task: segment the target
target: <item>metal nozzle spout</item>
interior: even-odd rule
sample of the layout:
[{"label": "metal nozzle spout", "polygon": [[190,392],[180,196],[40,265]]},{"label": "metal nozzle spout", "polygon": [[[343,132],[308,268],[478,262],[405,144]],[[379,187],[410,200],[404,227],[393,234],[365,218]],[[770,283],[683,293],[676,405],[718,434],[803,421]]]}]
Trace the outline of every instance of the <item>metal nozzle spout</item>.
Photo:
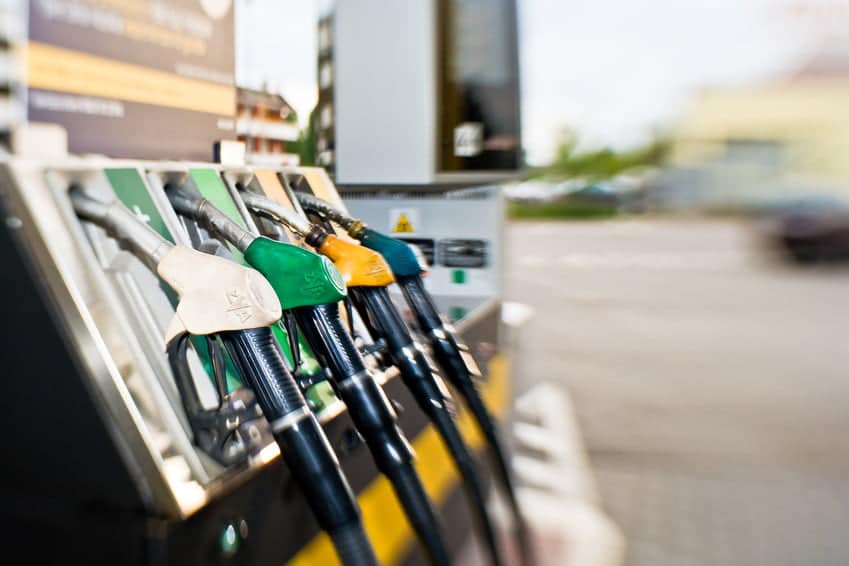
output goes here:
[{"label": "metal nozzle spout", "polygon": [[256,236],[239,225],[207,200],[175,185],[168,185],[166,189],[166,193],[175,211],[182,215],[197,221],[207,229],[231,243],[243,253],[256,238]]},{"label": "metal nozzle spout", "polygon": [[240,193],[243,200],[247,206],[258,213],[263,214],[283,223],[300,236],[305,237],[311,232],[313,228],[312,224],[294,211],[274,201],[260,195],[246,191]]},{"label": "metal nozzle spout", "polygon": [[149,267],[155,271],[158,265],[167,253],[174,246],[137,217],[119,201],[104,202],[91,197],[80,187],[72,187],[69,193],[69,197],[76,213],[80,218],[91,222],[101,227],[117,240],[121,246],[135,255]]},{"label": "metal nozzle spout", "polygon": [[326,218],[337,223],[347,230],[351,230],[351,228],[360,225],[364,228],[365,224],[347,215],[341,210],[324,200],[309,194],[303,193],[295,193],[298,200],[305,209],[314,211],[320,214]]}]

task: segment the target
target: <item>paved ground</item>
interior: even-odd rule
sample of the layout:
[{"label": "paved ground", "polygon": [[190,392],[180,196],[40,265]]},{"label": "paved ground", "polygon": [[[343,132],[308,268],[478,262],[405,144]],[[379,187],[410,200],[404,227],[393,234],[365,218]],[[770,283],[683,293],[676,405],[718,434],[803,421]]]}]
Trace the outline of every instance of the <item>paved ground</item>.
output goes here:
[{"label": "paved ground", "polygon": [[507,297],[530,305],[538,312],[523,334],[524,375],[531,380],[555,380],[567,386],[574,402],[606,510],[626,533],[630,566],[697,565],[849,565],[849,270],[800,271],[770,260],[747,225],[733,221],[643,219],[580,223],[515,223],[508,226]]}]

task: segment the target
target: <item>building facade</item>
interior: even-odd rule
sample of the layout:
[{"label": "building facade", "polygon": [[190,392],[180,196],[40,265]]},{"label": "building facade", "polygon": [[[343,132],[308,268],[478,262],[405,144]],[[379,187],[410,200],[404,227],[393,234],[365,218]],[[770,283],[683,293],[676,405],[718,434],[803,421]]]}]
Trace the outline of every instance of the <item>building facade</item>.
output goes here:
[{"label": "building facade", "polygon": [[246,160],[248,164],[265,166],[298,165],[300,160],[296,150],[300,134],[296,113],[281,95],[268,92],[243,88],[237,88],[237,116],[236,127],[237,139],[245,144],[246,152]]},{"label": "building facade", "polygon": [[772,81],[745,87],[709,90],[702,93],[680,121],[675,131],[671,162],[679,192],[687,200],[721,205],[747,204],[789,198],[827,195],[849,200],[849,104],[849,52],[843,49],[819,53],[795,71]]}]

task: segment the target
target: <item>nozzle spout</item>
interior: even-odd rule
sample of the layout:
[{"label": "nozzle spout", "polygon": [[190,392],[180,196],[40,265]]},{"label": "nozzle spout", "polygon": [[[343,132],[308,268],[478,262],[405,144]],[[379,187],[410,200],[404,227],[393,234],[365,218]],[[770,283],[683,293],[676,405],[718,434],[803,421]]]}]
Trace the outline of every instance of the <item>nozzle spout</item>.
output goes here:
[{"label": "nozzle spout", "polygon": [[155,271],[160,262],[174,246],[162,237],[136,216],[119,201],[104,202],[89,196],[81,187],[72,187],[69,194],[72,205],[77,215],[82,219],[92,222],[105,230],[118,241],[121,246],[135,255],[149,267]]},{"label": "nozzle spout", "polygon": [[337,223],[348,231],[358,221],[344,213],[344,212],[330,203],[313,195],[302,193],[295,193],[298,200],[305,209],[319,213],[327,219]]},{"label": "nozzle spout", "polygon": [[170,184],[166,189],[166,193],[175,211],[184,216],[195,220],[207,229],[231,243],[243,253],[254,240],[256,236],[238,224],[203,197],[198,196],[185,189]]},{"label": "nozzle spout", "polygon": [[300,236],[305,237],[312,231],[313,227],[311,223],[296,212],[272,200],[257,194],[246,191],[240,193],[243,200],[248,207],[261,214],[269,216],[275,220],[284,224]]}]

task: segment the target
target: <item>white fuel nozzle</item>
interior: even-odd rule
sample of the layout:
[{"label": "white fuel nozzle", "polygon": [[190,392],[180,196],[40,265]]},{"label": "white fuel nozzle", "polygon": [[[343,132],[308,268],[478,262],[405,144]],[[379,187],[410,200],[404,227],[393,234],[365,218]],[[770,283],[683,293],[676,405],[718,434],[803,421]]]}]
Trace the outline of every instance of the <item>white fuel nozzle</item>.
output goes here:
[{"label": "white fuel nozzle", "polygon": [[174,316],[166,332],[166,343],[184,331],[194,335],[205,335],[223,331],[234,331],[269,326],[277,322],[282,316],[281,304],[270,283],[257,271],[223,258],[206,254],[184,246],[175,246],[163,259],[157,267],[157,272],[181,297]]},{"label": "white fuel nozzle", "polygon": [[162,259],[174,245],[166,240],[132,213],[124,204],[117,200],[107,201],[98,200],[85,193],[83,189],[76,187],[69,190],[69,197],[73,207],[78,216],[103,228],[126,249],[134,254],[149,267],[154,270]]},{"label": "white fuel nozzle", "polygon": [[270,283],[257,271],[223,258],[203,253],[185,246],[171,244],[133,214],[120,201],[105,202],[92,198],[80,189],[72,189],[69,194],[77,215],[100,226],[165,280],[177,293],[180,299],[175,314],[166,331],[166,344],[183,331],[195,335],[206,335],[224,331],[234,331],[269,326],[277,322],[283,314],[280,303]]}]

